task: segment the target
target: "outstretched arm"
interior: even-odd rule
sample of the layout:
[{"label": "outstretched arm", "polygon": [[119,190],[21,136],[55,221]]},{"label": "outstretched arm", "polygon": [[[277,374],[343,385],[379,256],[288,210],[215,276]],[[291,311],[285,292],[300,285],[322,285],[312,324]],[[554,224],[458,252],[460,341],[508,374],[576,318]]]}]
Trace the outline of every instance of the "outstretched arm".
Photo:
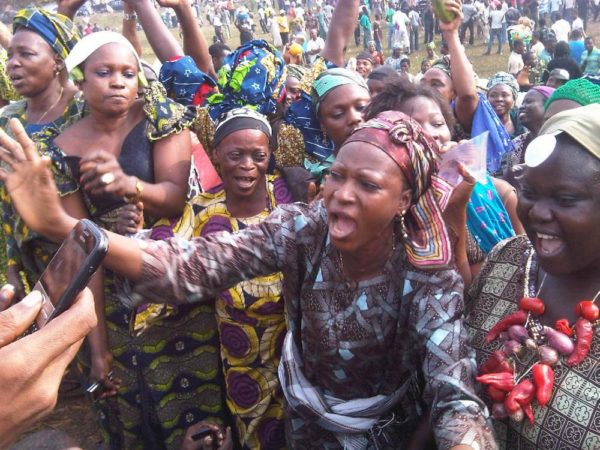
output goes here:
[{"label": "outstretched arm", "polygon": [[187,0],[157,0],[162,7],[170,7],[174,10],[179,21],[183,36],[183,47],[185,54],[191,56],[195,61],[198,68],[216,80],[216,75],[210,55],[208,51],[208,45],[200,27],[197,22],[190,4]]},{"label": "outstretched arm", "polygon": [[159,60],[163,62],[175,56],[180,56],[184,54],[182,48],[163,22],[158,12],[155,8],[151,0],[126,0],[127,3],[133,7],[137,14],[141,25],[151,46]]},{"label": "outstretched arm", "polygon": [[479,102],[479,98],[476,91],[475,78],[475,73],[470,62],[460,41],[458,31],[463,19],[460,0],[445,0],[445,8],[455,14],[456,18],[450,23],[439,22],[439,26],[443,36],[447,43],[451,60],[450,66],[453,85],[456,95],[456,100],[455,113],[458,120],[465,130],[471,130],[473,117]]},{"label": "outstretched arm", "polygon": [[344,67],[344,55],[346,47],[352,38],[357,20],[360,5],[359,0],[339,0],[334,10],[326,38],[325,42],[325,46],[321,54],[322,57],[340,67]]},{"label": "outstretched arm", "polygon": [[[164,241],[138,241],[108,232],[108,253],[103,262],[104,266],[124,277],[139,283],[136,287],[136,292],[153,301],[163,301],[167,297],[171,303],[187,303],[213,297],[218,292],[243,280],[265,275],[282,270],[284,249],[289,252],[289,242],[293,241],[281,233],[282,221],[293,222],[296,214],[278,209],[258,227],[250,227],[242,232],[231,235],[226,233],[192,240],[171,239]],[[11,139],[4,131],[0,129],[0,160],[6,164],[0,171],[0,181],[4,182],[17,212],[31,229],[55,241],[62,241],[78,221],[68,214],[60,203],[53,178],[49,169],[50,159],[39,155],[36,147],[17,119],[11,119],[10,126],[16,140]],[[138,295],[133,302],[143,301]],[[290,262],[285,266],[289,270]]]}]

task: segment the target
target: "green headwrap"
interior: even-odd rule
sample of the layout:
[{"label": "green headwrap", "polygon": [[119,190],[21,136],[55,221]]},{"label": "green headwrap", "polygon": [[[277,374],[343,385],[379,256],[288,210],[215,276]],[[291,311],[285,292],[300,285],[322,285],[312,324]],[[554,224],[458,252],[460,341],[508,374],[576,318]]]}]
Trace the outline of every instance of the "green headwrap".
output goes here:
[{"label": "green headwrap", "polygon": [[353,84],[365,89],[368,93],[368,87],[364,79],[356,72],[341,68],[334,68],[326,71],[317,77],[313,84],[311,96],[315,109],[315,113],[318,117],[318,113],[320,105],[328,93],[335,88],[342,85]]}]

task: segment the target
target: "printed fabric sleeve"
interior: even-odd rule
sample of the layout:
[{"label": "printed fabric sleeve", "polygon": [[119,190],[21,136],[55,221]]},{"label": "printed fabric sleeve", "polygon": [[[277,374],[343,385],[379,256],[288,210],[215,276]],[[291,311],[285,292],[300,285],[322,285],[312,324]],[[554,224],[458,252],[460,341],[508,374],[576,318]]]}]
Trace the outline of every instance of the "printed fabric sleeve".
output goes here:
[{"label": "printed fabric sleeve", "polygon": [[1,213],[2,229],[4,234],[6,257],[6,263],[7,267],[16,266],[20,268],[22,267],[18,243],[15,237],[15,223],[14,219],[15,215],[10,198],[7,193],[5,186],[3,184],[0,188]]},{"label": "printed fabric sleeve", "polygon": [[195,121],[197,112],[195,107],[187,107],[176,102],[167,96],[167,94],[161,83],[157,82],[151,82],[144,95],[144,111],[149,123],[147,134],[149,140],[154,141],[159,140],[172,134],[177,134],[186,129],[191,128]]},{"label": "printed fabric sleeve", "polygon": [[310,207],[301,204],[279,206],[261,223],[234,234],[224,232],[200,238],[189,240],[174,238],[161,241],[141,241],[143,256],[142,273],[129,300],[133,306],[146,301],[164,302],[165,297],[175,303],[188,303],[208,300],[214,297],[220,292],[244,280],[266,275],[276,272],[297,272],[298,250],[296,235],[297,225],[304,215],[302,210]]},{"label": "printed fabric sleeve", "polygon": [[488,413],[484,404],[476,395],[474,389],[475,364],[474,353],[467,343],[467,334],[463,324],[463,285],[460,276],[453,269],[433,274],[430,282],[415,290],[414,294],[415,304],[415,325],[423,352],[422,368],[426,383],[424,399],[431,407],[431,422],[438,449],[448,449],[461,444],[470,446],[475,449],[492,450],[497,448],[492,429],[488,421]]}]

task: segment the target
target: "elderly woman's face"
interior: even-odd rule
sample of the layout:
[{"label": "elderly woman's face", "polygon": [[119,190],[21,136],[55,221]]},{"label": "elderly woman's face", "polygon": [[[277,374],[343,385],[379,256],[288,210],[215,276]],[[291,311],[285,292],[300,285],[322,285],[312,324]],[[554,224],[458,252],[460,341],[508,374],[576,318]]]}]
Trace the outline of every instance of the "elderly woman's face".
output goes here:
[{"label": "elderly woman's face", "polygon": [[514,100],[513,96],[512,91],[507,85],[503,84],[497,84],[491,88],[488,92],[487,97],[491,105],[496,113],[500,118],[504,118],[508,115],[514,104]]},{"label": "elderly woman's face", "polygon": [[343,143],[350,135],[363,121],[363,113],[370,100],[369,92],[361,87],[353,84],[347,84],[336,87],[328,93],[319,108],[319,117],[321,126],[324,131],[339,149]]},{"label": "elderly woman's face", "polygon": [[574,141],[559,136],[557,148],[547,160],[537,167],[525,169],[521,184],[517,212],[530,240],[534,246],[541,265],[545,271],[554,275],[568,274],[600,268],[600,162]]},{"label": "elderly woman's face", "polygon": [[453,85],[451,78],[447,75],[441,70],[437,68],[431,68],[426,72],[420,82],[438,91],[442,97],[449,103],[451,102],[454,96],[454,92]]},{"label": "elderly woman's face", "polygon": [[137,98],[138,86],[138,65],[135,57],[128,48],[116,43],[112,43],[103,46],[90,55],[84,63],[84,79],[81,83],[81,89],[90,109],[109,115],[122,115],[128,111]]},{"label": "elderly woman's face", "polygon": [[233,132],[224,138],[215,149],[215,156],[220,168],[221,175],[227,194],[240,198],[247,198],[255,194],[258,188],[264,186],[265,176],[269,162],[269,138],[262,131],[251,129],[245,129]]},{"label": "elderly woman's face", "polygon": [[394,161],[380,149],[368,143],[351,142],[341,147],[324,186],[324,203],[328,213],[328,225],[331,241],[335,247],[343,251],[352,252],[367,248],[374,242],[382,238],[393,224],[394,217],[409,207],[410,191],[405,189],[405,181],[401,171]]},{"label": "elderly woman's face", "polygon": [[57,77],[57,69],[59,69],[57,56],[47,42],[35,32],[24,29],[20,29],[13,35],[8,48],[7,72],[17,92],[24,97],[33,97],[43,92],[50,85],[52,80]]}]

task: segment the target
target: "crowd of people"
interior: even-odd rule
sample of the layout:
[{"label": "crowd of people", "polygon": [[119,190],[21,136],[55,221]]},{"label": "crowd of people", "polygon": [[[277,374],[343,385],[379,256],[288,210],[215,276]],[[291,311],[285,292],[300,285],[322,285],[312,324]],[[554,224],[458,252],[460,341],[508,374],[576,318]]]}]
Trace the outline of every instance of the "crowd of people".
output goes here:
[{"label": "crowd of people", "polygon": [[[223,4],[193,5],[186,0],[158,0],[163,15],[151,0],[127,0],[121,30],[84,32],[72,22],[83,1],[59,1],[57,13],[34,7],[18,11],[0,39],[0,209],[6,247],[5,285],[0,291],[0,352],[6,362],[0,376],[9,389],[0,390],[0,443],[4,448],[53,407],[65,370],[83,388],[98,382],[102,394],[89,401],[102,433],[103,449],[429,449],[600,448],[600,344],[598,340],[600,281],[600,131],[596,114],[600,113],[599,51],[586,30],[595,6],[582,1],[505,3],[446,0],[435,9],[426,0],[414,4],[353,0],[248,5]],[[40,309],[40,295],[29,292],[72,227],[85,217],[108,232],[108,255],[74,306],[42,329],[19,339]],[[506,70],[480,81],[464,49],[480,38],[511,49]],[[144,33],[161,67],[142,60],[138,27]],[[412,73],[408,55],[424,44],[427,51],[418,74]],[[198,22],[202,14],[214,28],[215,40],[210,46]],[[232,25],[239,29],[240,47],[227,47]],[[254,38],[255,20],[272,42]],[[356,56],[346,52],[352,40],[364,49]],[[168,28],[178,25],[182,44]]]}]

